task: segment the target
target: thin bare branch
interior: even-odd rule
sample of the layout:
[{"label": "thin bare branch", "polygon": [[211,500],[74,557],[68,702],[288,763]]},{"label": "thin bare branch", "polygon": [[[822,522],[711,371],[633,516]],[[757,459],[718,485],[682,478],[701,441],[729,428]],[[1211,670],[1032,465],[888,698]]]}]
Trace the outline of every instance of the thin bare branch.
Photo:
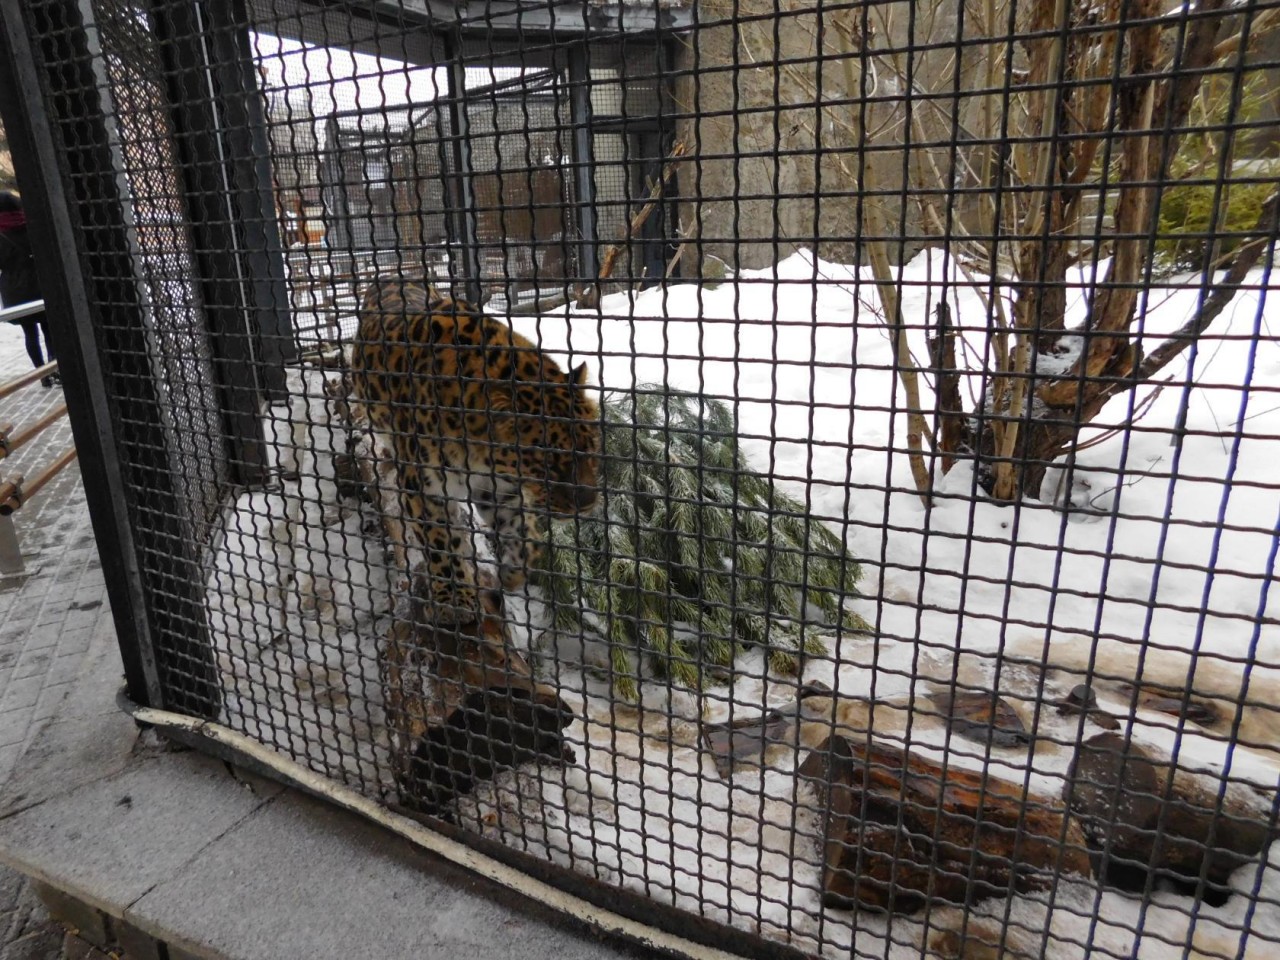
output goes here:
[{"label": "thin bare branch", "polygon": [[605,253],[595,283],[579,298],[579,306],[598,302],[601,285],[611,276],[621,252],[637,234],[653,213],[665,192],[666,185],[674,174],[678,160],[687,152],[686,144],[682,140],[675,143],[669,154],[660,176],[651,186],[647,201],[629,222],[618,242],[611,244]]},{"label": "thin bare branch", "polygon": [[[865,212],[866,226],[871,238],[864,241],[887,322],[893,334],[894,365],[903,388],[907,406],[907,443],[909,464],[917,490],[922,500],[927,504],[930,497],[932,484],[923,454],[924,437],[929,434],[931,446],[934,441],[924,417],[920,396],[918,367],[911,361],[909,343],[902,313],[897,283],[890,265],[880,211],[875,205],[869,205]],[[852,103],[850,123],[856,133],[859,124],[857,102],[860,92],[854,65],[856,26],[837,19],[836,28],[845,57],[841,60],[846,98]],[[860,136],[855,138],[854,143],[864,142]],[[855,185],[865,190],[864,182]]]},{"label": "thin bare branch", "polygon": [[1277,215],[1280,210],[1280,192],[1275,192],[1264,203],[1254,228],[1256,238],[1240,246],[1235,252],[1223,280],[1214,286],[1193,317],[1149,354],[1138,367],[1137,378],[1143,380],[1150,379],[1200,337],[1237,294],[1247,275],[1270,245],[1275,242],[1280,225]]}]

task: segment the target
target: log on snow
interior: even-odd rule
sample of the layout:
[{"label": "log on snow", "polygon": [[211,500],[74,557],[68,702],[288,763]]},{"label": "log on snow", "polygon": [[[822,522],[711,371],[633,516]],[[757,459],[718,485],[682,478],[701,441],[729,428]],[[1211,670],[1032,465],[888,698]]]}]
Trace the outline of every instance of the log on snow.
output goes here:
[{"label": "log on snow", "polygon": [[880,741],[856,742],[835,735],[807,756],[798,773],[813,783],[823,815],[823,900],[825,905],[847,909],[855,904],[895,912],[914,912],[927,902],[965,904],[987,897],[1047,889],[1061,873],[1089,876],[1091,867],[1083,835],[1055,799],[1036,796],[1018,785],[966,770],[943,767]]}]

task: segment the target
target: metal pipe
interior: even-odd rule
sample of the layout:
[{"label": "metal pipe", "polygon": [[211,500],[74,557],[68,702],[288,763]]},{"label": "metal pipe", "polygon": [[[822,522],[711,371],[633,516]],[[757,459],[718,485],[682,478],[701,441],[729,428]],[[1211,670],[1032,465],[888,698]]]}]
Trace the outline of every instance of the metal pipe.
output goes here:
[{"label": "metal pipe", "polygon": [[57,371],[58,367],[56,359],[0,386],[0,400],[21,389]]},{"label": "metal pipe", "polygon": [[67,413],[67,407],[64,403],[48,413],[31,425],[10,438],[9,433],[13,426],[9,425],[0,430],[0,461],[30,441],[40,433]]},{"label": "metal pipe", "polygon": [[449,142],[452,152],[454,193],[452,197],[451,237],[454,252],[460,259],[453,264],[453,273],[462,275],[467,298],[479,305],[482,296],[477,214],[473,175],[467,93],[465,84],[466,72],[462,37],[450,35],[446,40],[448,91]]},{"label": "metal pipe", "polygon": [[573,214],[579,235],[579,274],[584,287],[596,280],[600,264],[599,259],[593,140],[589,52],[585,44],[577,44],[569,49],[568,71],[570,108],[571,112],[574,197]]},{"label": "metal pipe", "polygon": [[25,572],[25,563],[17,537],[12,516],[0,516],[0,577],[18,575]]},{"label": "metal pipe", "polygon": [[38,300],[0,309],[0,322],[6,322],[23,318],[46,311],[44,300]]},{"label": "metal pipe", "polygon": [[10,515],[31,499],[60,472],[76,458],[77,452],[73,445],[39,473],[29,485],[23,486],[24,478],[20,475],[14,480],[0,486],[0,516]]}]

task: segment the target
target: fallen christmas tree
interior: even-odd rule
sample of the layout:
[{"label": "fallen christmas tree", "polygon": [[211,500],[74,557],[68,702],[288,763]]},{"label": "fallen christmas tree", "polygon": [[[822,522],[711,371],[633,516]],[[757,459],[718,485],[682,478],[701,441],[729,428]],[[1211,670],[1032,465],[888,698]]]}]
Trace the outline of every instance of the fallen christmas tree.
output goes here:
[{"label": "fallen christmas tree", "polygon": [[603,402],[604,456],[600,507],[593,516],[551,525],[537,582],[553,607],[555,629],[608,644],[614,690],[629,701],[637,698],[638,657],[645,657],[656,673],[693,689],[728,680],[728,669],[745,647],[764,647],[774,670],[796,674],[802,655],[825,653],[822,635],[867,629],[866,624],[846,607],[861,570],[829,527],[809,516],[803,504],[778,490],[770,478],[751,469],[739,450],[736,420],[729,406],[714,399],[658,386],[637,386],[634,391],[612,395]]}]

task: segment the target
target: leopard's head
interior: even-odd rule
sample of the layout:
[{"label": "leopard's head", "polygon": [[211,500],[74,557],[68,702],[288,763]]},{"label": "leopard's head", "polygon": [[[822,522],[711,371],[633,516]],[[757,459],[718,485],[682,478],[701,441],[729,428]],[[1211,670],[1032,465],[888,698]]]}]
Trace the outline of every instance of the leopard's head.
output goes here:
[{"label": "leopard's head", "polygon": [[537,504],[562,517],[589,512],[597,502],[602,438],[600,411],[587,384],[587,370],[585,362],[566,375],[553,360],[538,352],[529,350],[516,361],[512,378],[493,383],[487,395],[494,435],[490,444],[490,468],[497,474],[516,479]]}]

